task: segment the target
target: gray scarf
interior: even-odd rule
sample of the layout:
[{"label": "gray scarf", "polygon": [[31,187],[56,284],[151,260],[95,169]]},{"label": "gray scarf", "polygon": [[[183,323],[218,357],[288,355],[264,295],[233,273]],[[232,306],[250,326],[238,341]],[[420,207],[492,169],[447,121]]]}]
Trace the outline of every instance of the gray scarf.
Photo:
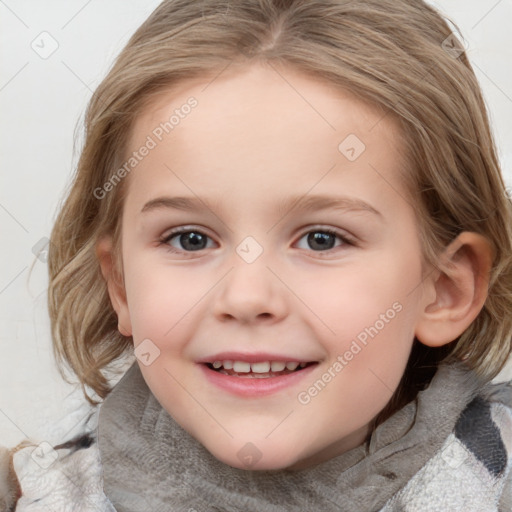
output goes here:
[{"label": "gray scarf", "polygon": [[272,512],[321,510],[326,512],[355,511],[377,511],[420,470],[440,448],[453,429],[462,410],[482,389],[482,381],[462,364],[440,367],[428,387],[412,401],[379,426],[373,434],[368,446],[362,445],[318,465],[298,471],[256,471],[237,469],[223,463],[214,457],[164,410],[148,388],[136,361],[99,408],[98,434],[105,493],[119,512],[213,512]]}]

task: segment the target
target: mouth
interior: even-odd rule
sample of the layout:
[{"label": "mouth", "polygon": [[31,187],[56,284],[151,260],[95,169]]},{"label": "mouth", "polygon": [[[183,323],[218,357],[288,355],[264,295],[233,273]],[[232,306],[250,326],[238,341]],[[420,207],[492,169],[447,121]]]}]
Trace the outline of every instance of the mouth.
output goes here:
[{"label": "mouth", "polygon": [[256,399],[272,395],[281,391],[301,385],[315,370],[320,363],[319,361],[294,361],[289,358],[270,354],[243,354],[226,353],[218,354],[215,358],[205,359],[198,362],[206,380],[216,389],[239,397]]},{"label": "mouth", "polygon": [[307,362],[289,361],[265,361],[253,362],[226,360],[202,363],[211,370],[224,375],[248,379],[265,379],[279,377],[295,373],[299,373],[310,367],[319,363],[316,361]]}]

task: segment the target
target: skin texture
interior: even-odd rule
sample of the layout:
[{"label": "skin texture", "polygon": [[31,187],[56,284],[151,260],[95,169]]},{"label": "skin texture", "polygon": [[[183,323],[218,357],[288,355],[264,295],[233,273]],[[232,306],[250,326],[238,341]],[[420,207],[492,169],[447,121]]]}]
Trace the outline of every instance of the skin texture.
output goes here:
[{"label": "skin texture", "polygon": [[[109,238],[99,242],[97,251],[122,334],[133,337],[135,347],[147,339],[160,353],[149,366],[138,362],[149,388],[168,413],[218,459],[237,468],[248,469],[239,451],[249,442],[256,447],[258,460],[250,469],[299,469],[315,465],[360,445],[366,438],[370,421],[384,408],[402,377],[415,336],[434,347],[455,339],[475,317],[485,300],[485,268],[491,264],[487,244],[477,235],[467,233],[447,257],[452,271],[449,278],[442,273],[442,262],[435,269],[422,263],[420,241],[414,208],[401,180],[402,158],[398,128],[390,116],[331,86],[289,68],[255,64],[212,77],[188,81],[162,94],[138,116],[132,130],[128,156],[143,145],[149,135],[192,95],[199,104],[160,140],[131,172],[122,221],[123,288],[113,283]],[[319,361],[314,371],[295,385],[263,397],[239,397],[209,384],[196,360],[230,350],[287,354],[301,360]],[[304,211],[282,206],[291,197],[324,194],[364,201],[371,209],[351,208]],[[164,207],[141,213],[146,202],[161,196],[187,196],[209,202],[213,209],[183,211]],[[160,241],[179,225],[207,237],[200,250],[191,250],[190,237],[177,235],[166,243]],[[366,146],[353,162],[337,147],[352,133]],[[236,250],[249,235],[263,252],[250,264]],[[353,341],[372,325],[379,331],[348,361],[344,354],[354,348]],[[320,248],[307,234],[325,233],[325,227],[338,232],[344,238],[328,237]],[[313,397],[307,390],[327,372],[333,378]],[[341,371],[335,370],[339,355],[346,361]]]}]

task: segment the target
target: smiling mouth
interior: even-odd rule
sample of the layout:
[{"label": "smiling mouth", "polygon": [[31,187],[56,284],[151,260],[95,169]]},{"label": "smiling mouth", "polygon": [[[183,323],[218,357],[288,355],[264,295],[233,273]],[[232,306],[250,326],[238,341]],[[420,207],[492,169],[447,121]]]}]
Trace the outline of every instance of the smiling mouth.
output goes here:
[{"label": "smiling mouth", "polygon": [[282,362],[278,361],[254,363],[250,363],[238,361],[216,361],[213,363],[204,363],[208,368],[222,374],[234,377],[260,379],[278,377],[300,372],[310,366],[318,364],[316,361],[310,362]]}]

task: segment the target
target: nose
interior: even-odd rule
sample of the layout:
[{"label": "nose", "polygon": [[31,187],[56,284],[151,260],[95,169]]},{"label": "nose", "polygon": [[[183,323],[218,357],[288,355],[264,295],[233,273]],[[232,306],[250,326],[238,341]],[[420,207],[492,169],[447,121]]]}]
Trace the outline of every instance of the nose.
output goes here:
[{"label": "nose", "polygon": [[290,293],[278,276],[275,270],[270,268],[261,256],[259,259],[252,263],[248,263],[242,260],[234,261],[234,265],[218,286],[218,294],[215,298],[214,311],[215,316],[221,321],[234,320],[247,324],[257,322],[273,323],[277,322],[286,316],[288,312],[288,297]]}]

